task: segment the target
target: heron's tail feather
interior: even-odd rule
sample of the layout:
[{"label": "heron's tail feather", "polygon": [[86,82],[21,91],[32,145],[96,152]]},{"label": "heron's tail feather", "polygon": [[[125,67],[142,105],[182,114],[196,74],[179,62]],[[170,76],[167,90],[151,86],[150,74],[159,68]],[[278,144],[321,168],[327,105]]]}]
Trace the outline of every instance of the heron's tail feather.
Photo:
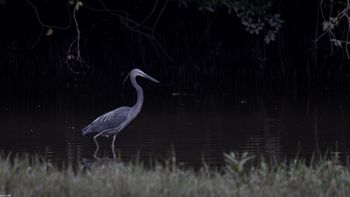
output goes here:
[{"label": "heron's tail feather", "polygon": [[90,125],[86,127],[81,130],[83,132],[82,136],[83,134],[83,136],[91,132],[90,127]]}]

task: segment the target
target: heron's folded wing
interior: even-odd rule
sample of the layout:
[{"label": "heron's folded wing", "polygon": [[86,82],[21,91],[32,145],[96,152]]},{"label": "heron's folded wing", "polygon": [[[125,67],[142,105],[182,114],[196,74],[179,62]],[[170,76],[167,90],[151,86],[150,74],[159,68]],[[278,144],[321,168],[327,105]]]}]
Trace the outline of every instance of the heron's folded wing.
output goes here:
[{"label": "heron's folded wing", "polygon": [[82,130],[84,135],[88,133],[92,133],[107,132],[113,130],[117,130],[120,125],[125,121],[127,120],[129,112],[130,107],[121,107],[119,108],[114,110],[106,113],[102,115],[96,119],[89,125],[83,129]]}]

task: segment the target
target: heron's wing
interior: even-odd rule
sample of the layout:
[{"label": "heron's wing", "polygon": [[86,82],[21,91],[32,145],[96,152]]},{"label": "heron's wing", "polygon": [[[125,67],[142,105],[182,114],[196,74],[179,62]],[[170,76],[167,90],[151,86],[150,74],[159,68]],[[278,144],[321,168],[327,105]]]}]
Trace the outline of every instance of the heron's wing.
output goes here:
[{"label": "heron's wing", "polygon": [[100,116],[94,120],[91,124],[86,127],[82,129],[84,135],[88,133],[93,133],[106,132],[114,130],[118,130],[120,125],[125,121],[127,120],[129,113],[130,107],[121,107],[106,113]]}]

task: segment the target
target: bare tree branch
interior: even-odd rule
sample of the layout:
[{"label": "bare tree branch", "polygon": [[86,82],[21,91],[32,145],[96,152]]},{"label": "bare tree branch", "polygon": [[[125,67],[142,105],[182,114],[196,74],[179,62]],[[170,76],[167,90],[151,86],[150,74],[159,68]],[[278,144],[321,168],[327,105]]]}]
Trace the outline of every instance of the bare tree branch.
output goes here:
[{"label": "bare tree branch", "polygon": [[168,0],[165,2],[157,16],[155,21],[152,25],[152,27],[146,26],[144,25],[150,18],[155,12],[157,7],[159,3],[158,0],[156,0],[151,11],[147,15],[141,22],[138,22],[132,19],[128,13],[124,11],[113,9],[108,8],[104,3],[102,0],[100,0],[101,5],[103,9],[92,8],[94,7],[84,4],[84,7],[93,11],[100,12],[105,12],[110,14],[110,15],[118,17],[121,23],[126,26],[129,30],[139,34],[143,36],[148,39],[156,51],[159,56],[158,48],[159,49],[160,49],[165,56],[171,61],[174,62],[173,58],[172,58],[155,38],[154,35],[155,28],[159,21],[161,16],[165,9],[168,3]]},{"label": "bare tree branch", "polygon": [[27,3],[34,9],[37,19],[41,26],[53,29],[64,30],[68,30],[71,26],[71,14],[69,10],[69,7],[67,7],[68,12],[69,20],[68,24],[65,26],[59,26],[53,25],[49,25],[43,22],[39,14],[36,6],[29,0],[27,0]]},{"label": "bare tree branch", "polygon": [[[333,51],[333,46],[338,47],[343,47],[346,55],[348,59],[350,59],[350,55],[349,51],[350,41],[349,42],[350,36],[350,0],[346,0],[346,4],[339,4],[343,8],[338,8],[339,12],[339,13],[334,16],[333,15],[333,6],[337,3],[332,0],[329,3],[329,11],[328,16],[325,16],[323,9],[325,4],[323,0],[320,0],[320,5],[321,15],[323,19],[323,31],[315,40],[315,42],[318,42],[323,36],[328,35],[331,46],[331,51]],[[345,30],[346,28],[345,38],[341,36],[339,36],[339,32],[343,32],[341,28],[338,25],[342,23],[345,23]]]}]

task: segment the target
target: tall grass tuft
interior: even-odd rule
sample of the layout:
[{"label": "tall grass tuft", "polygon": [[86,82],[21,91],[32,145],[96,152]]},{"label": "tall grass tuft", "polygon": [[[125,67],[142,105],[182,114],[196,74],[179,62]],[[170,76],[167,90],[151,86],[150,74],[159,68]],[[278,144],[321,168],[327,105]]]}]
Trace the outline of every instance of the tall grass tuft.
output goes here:
[{"label": "tall grass tuft", "polygon": [[350,192],[350,179],[349,166],[345,166],[331,160],[324,160],[315,162],[311,165],[299,160],[295,160],[289,163],[283,162],[271,165],[263,161],[253,165],[249,161],[253,158],[247,154],[237,155],[232,153],[224,155],[227,164],[222,170],[213,170],[205,164],[202,169],[195,171],[170,165],[155,164],[151,167],[146,167],[139,162],[128,164],[109,160],[105,163],[101,162],[97,165],[91,164],[88,169],[82,167],[77,170],[70,167],[59,169],[37,157],[23,156],[12,158],[5,156],[0,157],[0,194],[4,195],[21,196],[132,196],[187,196],[192,197],[201,196],[264,196],[268,197],[281,196],[287,197],[292,196],[348,196]]}]

